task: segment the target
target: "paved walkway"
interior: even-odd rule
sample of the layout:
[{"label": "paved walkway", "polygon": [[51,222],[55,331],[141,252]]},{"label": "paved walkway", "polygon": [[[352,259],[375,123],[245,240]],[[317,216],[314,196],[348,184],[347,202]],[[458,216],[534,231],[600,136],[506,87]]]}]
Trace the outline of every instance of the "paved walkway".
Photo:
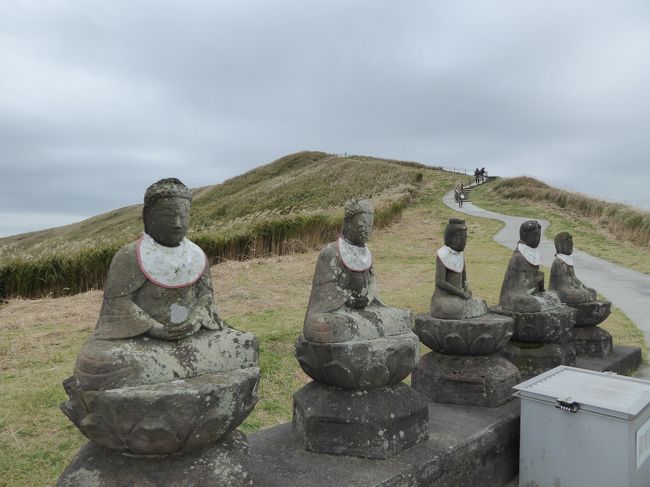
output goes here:
[{"label": "paved walkway", "polygon": [[[573,254],[577,275],[586,285],[595,289],[619,308],[644,332],[646,342],[650,346],[650,276],[609,262],[576,249]],[[504,222],[505,226],[493,237],[495,241],[513,250],[519,239],[519,227],[527,218],[505,215],[482,209],[469,202],[463,204],[463,208],[458,208],[452,191],[445,195],[443,201],[449,207],[457,211],[473,216],[494,219]],[[552,241],[543,237],[539,247],[544,266],[550,267],[554,259],[555,249]],[[645,366],[640,372],[639,376],[650,379],[650,367]],[[542,236],[550,222],[539,219],[542,229]]]}]

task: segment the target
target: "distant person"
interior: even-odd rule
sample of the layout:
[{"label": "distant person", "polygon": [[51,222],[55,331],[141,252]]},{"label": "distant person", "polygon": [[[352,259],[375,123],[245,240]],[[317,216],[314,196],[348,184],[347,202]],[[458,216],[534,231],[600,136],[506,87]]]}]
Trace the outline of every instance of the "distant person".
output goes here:
[{"label": "distant person", "polygon": [[458,194],[458,203],[460,208],[462,208],[464,199],[465,199],[465,194],[463,186],[462,187],[462,183]]},{"label": "distant person", "polygon": [[480,178],[481,182],[485,182],[487,179],[487,172],[485,169],[485,167],[482,167],[480,171]]},{"label": "distant person", "polygon": [[477,185],[480,181],[480,172],[478,168],[476,168],[474,174],[475,178],[475,182]]}]

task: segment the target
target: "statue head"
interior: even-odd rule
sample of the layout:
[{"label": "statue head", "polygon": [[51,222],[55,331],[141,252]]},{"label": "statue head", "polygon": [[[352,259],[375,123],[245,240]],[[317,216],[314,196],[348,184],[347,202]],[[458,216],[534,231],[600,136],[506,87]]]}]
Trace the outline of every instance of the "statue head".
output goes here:
[{"label": "statue head", "polygon": [[189,227],[192,193],[180,180],[173,178],[166,178],[158,181],[147,188],[144,198],[143,216],[145,233],[151,236],[156,242],[169,247],[177,246],[184,238]]},{"label": "statue head", "polygon": [[520,229],[520,241],[532,248],[537,248],[540,242],[541,238],[541,225],[535,220],[530,220],[521,224]]},{"label": "statue head", "polygon": [[556,252],[567,255],[571,255],[573,251],[573,244],[572,235],[567,232],[560,232],[555,236],[554,240]]},{"label": "statue head", "polygon": [[372,231],[374,210],[372,204],[367,200],[359,200],[356,199],[346,202],[344,218],[342,230],[342,234],[345,240],[352,244],[360,246],[365,244],[369,238]]},{"label": "statue head", "polygon": [[444,238],[445,245],[458,252],[464,251],[467,240],[467,229],[464,220],[456,219],[450,219],[445,229]]}]

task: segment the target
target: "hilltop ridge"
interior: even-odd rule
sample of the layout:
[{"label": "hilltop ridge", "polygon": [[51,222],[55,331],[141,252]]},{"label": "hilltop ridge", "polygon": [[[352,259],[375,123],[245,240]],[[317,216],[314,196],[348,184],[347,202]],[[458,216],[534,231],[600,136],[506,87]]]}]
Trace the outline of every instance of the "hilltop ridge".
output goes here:
[{"label": "hilltop ridge", "polygon": [[[450,184],[454,175],[418,163],[362,156],[340,156],[323,152],[303,151],[288,155],[216,185],[209,185],[194,189],[191,221],[188,236],[204,249],[212,263],[225,259],[241,259],[271,254],[282,254],[315,246],[334,236],[340,228],[342,206],[346,200],[355,197],[371,199],[375,207],[375,226],[380,228],[393,222],[417,194],[425,171],[435,171],[441,179]],[[0,239],[0,298],[13,296],[38,297],[49,293],[55,295],[80,292],[101,286],[112,255],[124,244],[137,238],[142,231],[142,204],[137,204],[110,211],[71,225]]]}]

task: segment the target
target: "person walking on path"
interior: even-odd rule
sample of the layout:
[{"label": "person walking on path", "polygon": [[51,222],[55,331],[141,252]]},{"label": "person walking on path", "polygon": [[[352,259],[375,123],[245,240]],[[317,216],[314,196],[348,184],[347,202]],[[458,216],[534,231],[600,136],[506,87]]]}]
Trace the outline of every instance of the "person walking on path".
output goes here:
[{"label": "person walking on path", "polygon": [[477,185],[480,181],[480,172],[478,168],[476,168],[474,174],[475,180],[475,182]]}]

